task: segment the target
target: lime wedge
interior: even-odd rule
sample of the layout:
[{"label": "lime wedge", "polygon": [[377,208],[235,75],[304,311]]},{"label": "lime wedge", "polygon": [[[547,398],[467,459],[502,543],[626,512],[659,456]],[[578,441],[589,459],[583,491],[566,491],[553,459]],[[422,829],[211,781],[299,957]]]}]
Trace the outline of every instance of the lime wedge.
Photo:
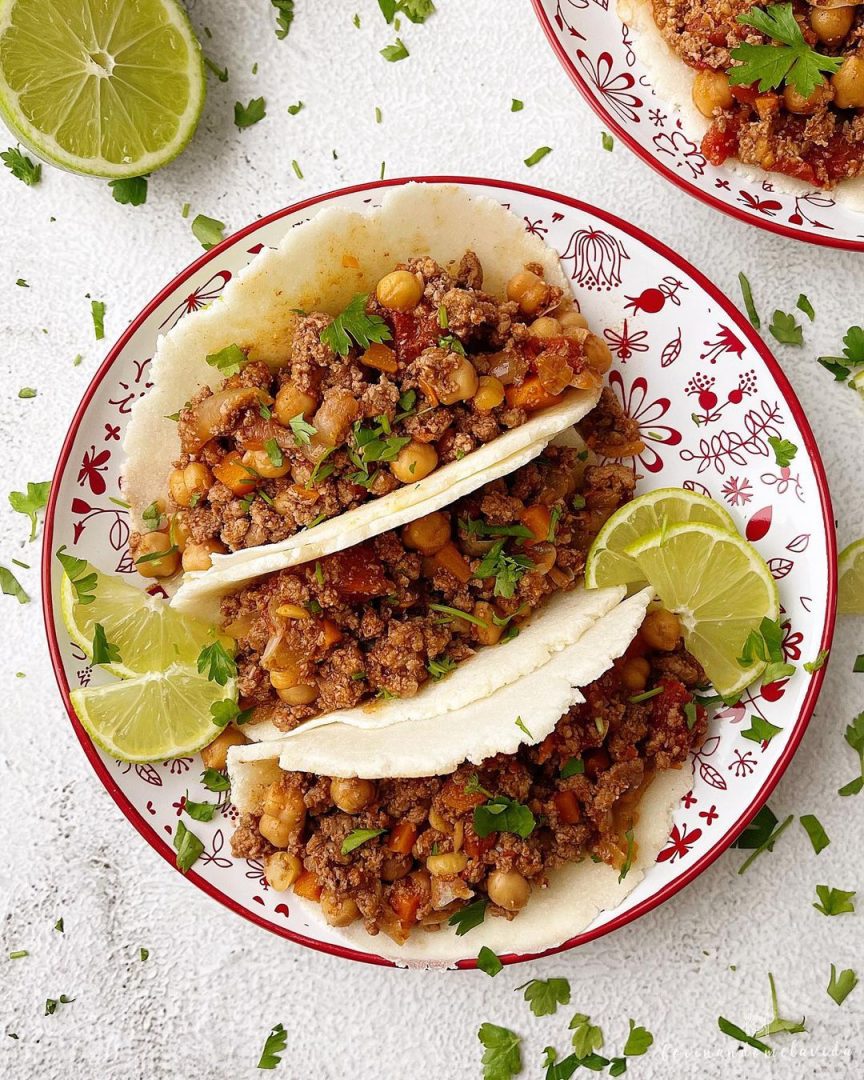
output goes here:
[{"label": "lime wedge", "polygon": [[840,553],[838,561],[838,614],[864,614],[864,537],[850,544]]},{"label": "lime wedge", "polygon": [[223,687],[200,676],[195,669],[173,664],[165,673],[152,672],[128,680],[73,690],[70,696],[77,715],[94,742],[113,757],[130,762],[146,762],[193,754],[211,742],[220,733],[209,712],[212,703],[236,697],[235,687],[230,683]]},{"label": "lime wedge", "polygon": [[171,0],[0,0],[0,115],[17,137],[46,161],[74,172],[111,178],[135,177],[162,167],[182,151],[195,131],[203,105],[206,85],[201,51],[183,7]]},{"label": "lime wedge", "polygon": [[703,521],[673,525],[644,537],[627,546],[624,553],[638,565],[642,578],[653,586],[665,607],[680,616],[687,649],[699,660],[718,693],[724,696],[732,696],[751,684],[767,666],[762,660],[744,668],[737,662],[750,631],[758,631],[763,618],[777,620],[779,613],[779,598],[776,583],[766,563],[752,545],[736,533]]},{"label": "lime wedge", "polygon": [[734,533],[737,529],[732,518],[720,504],[702,495],[679,488],[660,488],[642,495],[623,506],[609,518],[595,539],[588,554],[585,575],[586,588],[597,588],[621,584],[630,585],[645,584],[641,569],[624,552],[625,548],[639,539],[671,525],[693,521],[705,522]]},{"label": "lime wedge", "polygon": [[95,599],[89,604],[80,604],[72,583],[64,572],[60,592],[62,618],[69,637],[91,658],[93,654],[93,638],[97,622],[103,626],[107,640],[118,648],[121,662],[101,666],[123,679],[144,673],[164,671],[173,663],[195,667],[201,649],[215,640],[214,632],[208,625],[175,612],[164,599],[152,596],[127,584],[117,577],[102,574],[88,564],[85,573],[96,573]]}]

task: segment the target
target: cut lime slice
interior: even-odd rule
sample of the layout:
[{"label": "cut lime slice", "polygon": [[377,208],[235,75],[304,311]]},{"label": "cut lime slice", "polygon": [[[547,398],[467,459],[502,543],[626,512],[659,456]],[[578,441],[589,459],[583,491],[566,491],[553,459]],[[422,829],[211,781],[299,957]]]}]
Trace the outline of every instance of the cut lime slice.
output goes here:
[{"label": "cut lime slice", "polygon": [[623,506],[609,518],[595,539],[588,554],[585,575],[586,588],[597,588],[621,584],[630,585],[644,584],[644,578],[638,566],[624,554],[624,549],[641,538],[671,525],[695,521],[705,522],[731,532],[737,531],[733,519],[721,505],[708,497],[680,488],[660,488],[640,496]]},{"label": "cut lime slice", "polygon": [[235,687],[230,683],[224,687],[200,676],[194,669],[173,664],[163,673],[152,672],[128,680],[73,690],[70,696],[77,715],[94,742],[113,757],[129,762],[146,762],[193,754],[212,742],[220,730],[213,722],[209,707],[216,702],[235,698]]},{"label": "cut lime slice", "polygon": [[838,561],[838,614],[864,614],[864,537],[850,544],[840,553]]},{"label": "cut lime slice", "polygon": [[777,620],[779,613],[779,597],[776,583],[766,563],[752,545],[739,535],[708,523],[692,522],[674,525],[637,540],[625,549],[625,554],[636,562],[644,579],[654,587],[664,606],[680,616],[686,646],[699,661],[719,694],[729,698],[751,684],[767,666],[760,661],[744,668],[737,662],[750,631],[757,631],[763,618]]},{"label": "cut lime slice", "polygon": [[97,622],[103,626],[107,640],[118,648],[121,662],[101,666],[123,679],[144,673],[164,671],[173,663],[195,667],[201,649],[216,639],[213,631],[208,625],[175,612],[164,599],[150,595],[127,584],[117,577],[101,574],[89,565],[84,573],[96,573],[95,599],[89,604],[79,603],[74,587],[67,575],[63,574],[60,593],[62,617],[69,637],[91,658],[93,654],[93,638]]},{"label": "cut lime slice", "polygon": [[201,51],[185,12],[175,0],[19,0],[0,0],[0,115],[17,137],[46,161],[75,172],[111,178],[139,176],[164,166],[183,150],[195,130],[203,106],[206,83]]}]

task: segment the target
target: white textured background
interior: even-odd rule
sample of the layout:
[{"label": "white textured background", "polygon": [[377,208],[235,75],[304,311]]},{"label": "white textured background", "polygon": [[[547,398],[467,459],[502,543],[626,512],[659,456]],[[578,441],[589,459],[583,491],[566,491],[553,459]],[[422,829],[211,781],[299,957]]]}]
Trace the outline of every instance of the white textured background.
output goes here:
[{"label": "white textured background", "polygon": [[[818,858],[797,823],[740,878],[741,853],[727,853],[683,893],[641,921],[568,955],[503,972],[493,981],[482,973],[425,974],[378,970],[308,952],[265,934],[198,892],[149,851],[96,781],[70,729],[53,683],[38,604],[38,545],[26,545],[26,520],[0,507],[0,562],[16,557],[33,564],[19,575],[34,601],[26,607],[1,596],[3,717],[0,765],[0,1025],[20,1038],[0,1041],[0,1077],[41,1079],[252,1078],[265,1035],[279,1021],[289,1030],[289,1046],[277,1077],[370,1080],[480,1078],[478,1025],[489,1020],[522,1033],[526,1077],[541,1077],[541,1049],[550,1043],[566,1054],[568,1018],[578,1008],[604,1026],[609,1050],[620,1050],[631,1016],[655,1032],[655,1047],[629,1065],[633,1078],[861,1077],[864,984],[839,1009],[825,993],[830,962],[864,971],[864,870],[861,857],[863,796],[841,800],[835,790],[856,772],[841,732],[864,698],[850,665],[864,645],[860,620],[841,621],[824,692],[800,751],[770,802],[778,815],[817,813],[833,842]],[[411,58],[389,65],[377,53],[394,38],[373,0],[300,1],[289,40],[277,41],[267,0],[190,0],[191,15],[208,53],[231,72],[227,84],[212,81],[201,128],[186,154],[151,179],[148,203],[139,209],[117,205],[104,185],[45,169],[42,185],[29,190],[2,170],[0,177],[0,413],[4,490],[49,478],[72,413],[110,343],[151,296],[201,250],[188,225],[199,211],[227,222],[229,232],[274,209],[318,192],[377,177],[383,160],[388,176],[453,172],[521,180],[577,196],[623,215],[681,252],[736,299],[738,270],[749,273],[763,314],[808,292],[818,314],[804,348],[777,351],[812,421],[831,481],[841,545],[864,533],[861,487],[861,406],[815,363],[816,354],[836,352],[847,325],[864,321],[861,255],[831,252],[761,233],[704,207],[673,188],[617,144],[612,155],[601,150],[599,124],[554,58],[526,0],[439,0],[440,12],[424,26],[401,27]],[[768,970],[775,972],[785,1016],[806,1014],[809,1034],[777,1039],[773,1061],[738,1047],[716,1029],[718,1013],[752,1030],[768,1019]],[[555,1017],[535,1018],[513,988],[528,978],[568,976],[573,1002]],[[861,913],[828,919],[810,907],[817,882],[860,891]],[[268,117],[249,131],[233,128],[233,102],[264,94]],[[106,341],[94,342],[87,293],[107,301]],[[44,1018],[44,1000],[63,993],[77,1000]],[[540,144],[555,148],[534,170],[521,163]],[[18,388],[37,387],[36,400],[18,400]],[[510,113],[511,96],[525,100],[524,112]],[[306,107],[292,118],[285,109],[300,98]],[[6,955],[21,947],[30,957],[12,962]],[[51,930],[62,915],[66,934]]]}]

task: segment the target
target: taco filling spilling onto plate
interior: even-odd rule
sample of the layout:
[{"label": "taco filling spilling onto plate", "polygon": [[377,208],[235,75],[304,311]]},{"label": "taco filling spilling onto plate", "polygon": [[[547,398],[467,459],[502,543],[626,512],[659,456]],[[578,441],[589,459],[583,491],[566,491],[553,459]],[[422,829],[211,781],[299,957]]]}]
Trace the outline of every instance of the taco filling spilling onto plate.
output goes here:
[{"label": "taco filling spilling onto plate", "polygon": [[749,0],[650,0],[658,29],[669,48],[697,73],[692,85],[692,102],[710,124],[701,144],[707,161],[719,166],[730,158],[827,189],[864,172],[864,5],[824,0],[756,6]]},{"label": "taco filling spilling onto plate", "polygon": [[[582,579],[587,553],[595,536],[612,513],[632,498],[636,479],[631,469],[615,463],[599,464],[590,449],[552,445],[534,461],[449,506],[361,544],[269,575],[222,599],[222,631],[237,642],[236,658],[241,709],[250,710],[250,727],[265,719],[284,732],[317,715],[386,699],[413,697],[426,684],[446,677],[481,648],[508,642],[554,593],[573,589]],[[623,433],[633,427],[609,392],[595,411],[590,437],[604,415],[609,419],[601,437],[609,441],[614,425]]]},{"label": "taco filling spilling onto plate", "polygon": [[612,359],[606,343],[588,330],[586,321],[560,287],[546,282],[540,263],[530,263],[509,279],[504,297],[483,292],[483,270],[476,255],[468,250],[451,274],[427,256],[409,259],[382,277],[373,292],[357,295],[337,317],[320,312],[295,312],[288,349],[279,366],[251,360],[236,344],[206,358],[227,376],[218,388],[203,387],[176,415],[181,451],[168,478],[169,505],[151,508],[159,528],[132,536],[132,550],[139,570],[153,577],[173,574],[181,557],[184,571],[209,569],[213,554],[273,544],[426,477],[564,400],[575,390],[596,392]]},{"label": "taco filling spilling onto plate", "polygon": [[[627,650],[599,679],[582,688],[583,702],[572,707],[539,745],[522,745],[517,753],[492,755],[478,765],[464,763],[449,775],[371,780],[286,771],[263,791],[258,812],[244,814],[231,840],[234,856],[262,860],[270,886],[318,902],[324,918],[335,927],[360,922],[371,935],[383,931],[401,945],[416,927],[434,931],[447,922],[461,933],[492,915],[512,919],[549,883],[550,874],[566,865],[589,859],[613,867],[623,881],[637,855],[634,831],[642,796],[657,773],[683,767],[690,749],[705,737],[706,711],[694,701],[693,690],[706,682],[703,670],[683,646],[677,617],[659,607],[650,612]],[[518,718],[530,730],[531,715]]]}]

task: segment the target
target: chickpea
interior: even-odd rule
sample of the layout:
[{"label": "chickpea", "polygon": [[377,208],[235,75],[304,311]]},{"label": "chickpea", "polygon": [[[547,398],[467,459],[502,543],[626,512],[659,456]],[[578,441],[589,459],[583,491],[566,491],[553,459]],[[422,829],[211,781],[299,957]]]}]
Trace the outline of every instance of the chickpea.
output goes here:
[{"label": "chickpea", "polygon": [[493,617],[498,614],[491,603],[484,601],[479,601],[474,605],[473,614],[487,625],[481,626],[472,623],[472,629],[481,645],[496,645],[504,632],[504,627],[495,623]]},{"label": "chickpea", "polygon": [[490,901],[509,912],[516,912],[522,909],[528,901],[531,891],[531,887],[528,881],[518,872],[512,871],[495,871],[489,875],[487,882],[487,890]]},{"label": "chickpea", "polygon": [[428,856],[426,860],[426,867],[433,876],[456,876],[467,867],[468,857],[463,853],[454,852]]},{"label": "chickpea", "polygon": [[855,53],[847,56],[839,70],[833,75],[831,80],[834,91],[834,104],[840,109],[864,108],[864,53]]},{"label": "chickpea", "polygon": [[265,813],[260,817],[258,826],[259,832],[262,836],[277,848],[285,848],[290,841],[292,831],[289,825]]},{"label": "chickpea", "polygon": [[301,792],[295,789],[285,789],[278,781],[271,784],[268,788],[263,807],[264,813],[279,820],[295,829],[301,828],[305,822],[306,812],[306,806]]},{"label": "chickpea", "polygon": [[402,483],[407,484],[421,480],[434,471],[438,463],[438,456],[437,451],[433,445],[420,443],[413,440],[400,450],[396,458],[389,464],[393,475]]},{"label": "chickpea", "polygon": [[349,897],[339,898],[334,892],[324,889],[321,894],[320,899],[321,912],[329,925],[337,927],[343,927],[349,925],[359,917],[359,909],[355,901]]},{"label": "chickpea", "polygon": [[227,548],[222,543],[214,539],[210,539],[200,543],[187,543],[182,553],[182,566],[184,571],[201,571],[209,569],[212,565],[212,555],[216,553],[227,553]]},{"label": "chickpea", "polygon": [[692,89],[692,99],[698,110],[707,118],[712,118],[717,110],[729,109],[733,103],[733,96],[727,75],[723,72],[709,69],[702,69],[696,73]]},{"label": "chickpea", "polygon": [[511,277],[507,284],[507,296],[509,300],[517,302],[522,313],[528,315],[534,315],[550,302],[552,290],[542,278],[530,270],[524,270]]},{"label": "chickpea", "polygon": [[584,339],[584,349],[587,361],[592,370],[598,374],[604,374],[612,365],[612,354],[606,342],[595,334],[591,333]]},{"label": "chickpea", "polygon": [[640,692],[645,690],[650,672],[650,665],[647,660],[642,657],[632,657],[622,663],[619,670],[619,675],[621,682],[626,689],[634,693]]},{"label": "chickpea", "polygon": [[198,501],[209,489],[214,484],[214,477],[207,465],[200,462],[191,462],[184,467],[173,469],[168,480],[169,491],[173,500],[178,506],[187,507]]},{"label": "chickpea", "polygon": [[671,651],[675,649],[682,635],[682,629],[680,621],[677,615],[663,608],[658,608],[648,613],[643,622],[641,629],[641,635],[646,644],[651,648],[666,651]]},{"label": "chickpea", "polygon": [[563,314],[558,317],[562,329],[562,333],[566,336],[571,336],[582,337],[582,334],[574,333],[576,331],[582,331],[588,329],[588,321],[582,313],[572,310]]},{"label": "chickpea", "polygon": [[317,401],[312,395],[300,390],[290,382],[286,382],[280,388],[276,396],[273,411],[274,418],[282,425],[288,428],[291,420],[301,414],[307,422],[313,414],[317,406]]},{"label": "chickpea", "polygon": [[187,545],[191,538],[188,523],[188,515],[186,510],[179,510],[171,516],[169,527],[169,536],[173,544],[178,548],[180,552],[184,552]]},{"label": "chickpea", "polygon": [[561,336],[562,332],[562,326],[558,319],[550,316],[542,316],[531,323],[528,329],[531,335],[543,339],[547,339]]},{"label": "chickpea", "polygon": [[330,783],[330,796],[337,807],[345,813],[356,814],[360,812],[373,802],[377,794],[375,784],[370,780],[355,778],[343,778],[333,777]]},{"label": "chickpea", "polygon": [[473,398],[474,407],[480,412],[488,412],[498,407],[503,402],[505,395],[504,384],[495,376],[483,375],[478,379],[478,388]]},{"label": "chickpea", "polygon": [[285,603],[277,606],[274,613],[281,618],[297,620],[306,620],[310,618],[311,614],[307,609],[297,604],[291,603]]},{"label": "chickpea", "polygon": [[836,47],[844,41],[852,27],[856,10],[854,6],[831,8],[811,8],[809,17],[812,29],[820,42],[831,47]]},{"label": "chickpea", "polygon": [[[317,698],[319,694],[318,685],[306,684],[297,684],[289,687],[276,688],[278,696],[282,702],[292,706],[303,706],[312,704]],[[271,684],[273,681],[273,675],[278,673],[271,672]]]},{"label": "chickpea", "polygon": [[413,857],[409,854],[391,854],[386,858],[382,864],[380,872],[382,880],[388,882],[392,882],[401,879],[409,873],[413,864]]},{"label": "chickpea", "polygon": [[436,511],[414,521],[405,526],[402,533],[403,542],[409,548],[427,556],[435,555],[451,538],[451,524],[448,514]]},{"label": "chickpea", "polygon": [[236,727],[228,726],[207,746],[201,752],[201,758],[205,768],[210,768],[218,770],[225,770],[227,763],[227,757],[228,749],[234,745],[242,745],[247,742],[246,738]]},{"label": "chickpea", "polygon": [[254,474],[266,479],[283,477],[289,473],[291,467],[285,456],[281,453],[276,457],[281,457],[282,465],[276,465],[266,450],[246,450],[242,457],[242,464]]},{"label": "chickpea", "polygon": [[554,544],[545,541],[533,544],[530,551],[531,560],[535,565],[531,572],[543,575],[548,574],[555,564],[557,556],[557,550]]},{"label": "chickpea", "polygon": [[439,392],[438,396],[443,405],[452,405],[458,402],[472,398],[477,391],[479,382],[477,372],[470,360],[462,356],[458,367],[451,376],[452,389],[444,393]]},{"label": "chickpea", "polygon": [[[150,532],[140,536],[137,546],[136,557],[136,568],[143,577],[170,577],[178,570],[180,559],[179,551],[172,550],[173,546],[169,535],[165,532]],[[158,552],[166,552],[164,556],[156,558],[149,558],[145,561],[139,562],[143,557],[153,555]]]},{"label": "chickpea", "polygon": [[275,891],[280,892],[287,890],[294,882],[302,871],[302,863],[298,857],[285,851],[276,851],[264,859],[264,869],[267,882]]},{"label": "chickpea", "polygon": [[798,93],[793,86],[787,84],[784,90],[784,104],[788,111],[800,115],[810,115],[829,102],[833,96],[833,91],[830,83],[823,79],[822,83],[816,87],[809,97],[805,97]]},{"label": "chickpea", "polygon": [[380,279],[376,288],[376,297],[381,305],[391,310],[404,311],[412,309],[417,306],[423,294],[423,284],[417,276],[406,270],[396,270],[386,275]]}]

